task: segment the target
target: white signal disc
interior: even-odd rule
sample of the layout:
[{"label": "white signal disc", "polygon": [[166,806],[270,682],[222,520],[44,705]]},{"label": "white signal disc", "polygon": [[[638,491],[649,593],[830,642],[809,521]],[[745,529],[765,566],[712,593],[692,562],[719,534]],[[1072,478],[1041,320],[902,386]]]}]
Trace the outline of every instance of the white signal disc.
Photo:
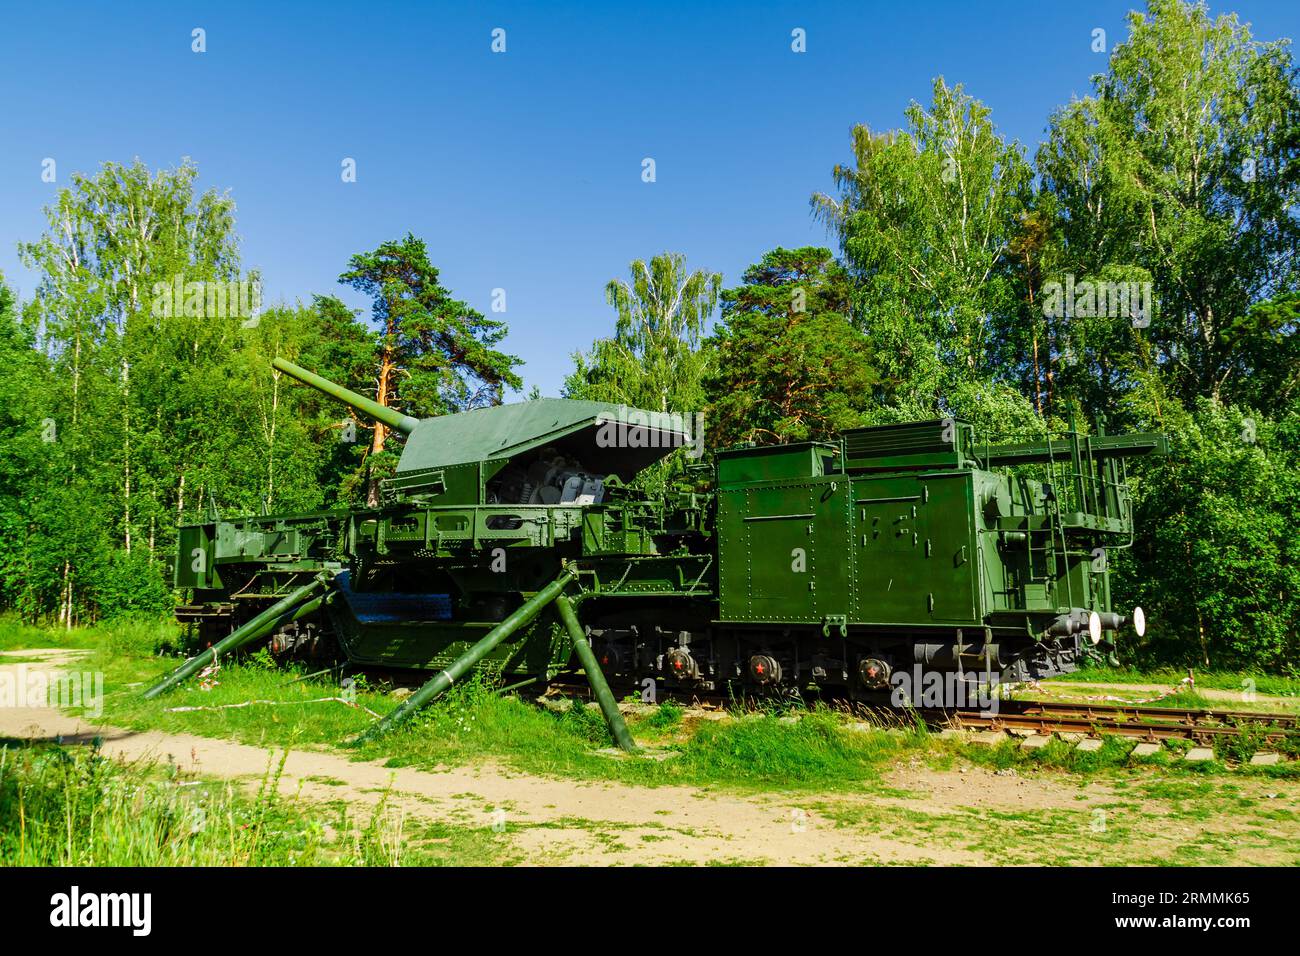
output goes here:
[{"label": "white signal disc", "polygon": [[1146,623],[1144,611],[1140,606],[1135,606],[1133,610],[1132,619],[1135,632],[1140,637],[1144,635],[1146,630]]}]

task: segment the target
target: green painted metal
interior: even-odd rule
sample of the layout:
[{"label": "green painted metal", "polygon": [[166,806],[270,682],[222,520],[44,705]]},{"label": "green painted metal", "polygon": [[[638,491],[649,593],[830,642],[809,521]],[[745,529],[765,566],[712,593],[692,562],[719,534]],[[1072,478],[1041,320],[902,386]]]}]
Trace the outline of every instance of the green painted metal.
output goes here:
[{"label": "green painted metal", "polygon": [[287,360],[276,358],[272,363],[275,368],[359,410],[401,433],[409,435],[415,430],[419,420],[396,411],[319,376]]},{"label": "green painted metal", "polygon": [[[307,515],[218,517],[182,528],[174,581],[195,591],[190,619],[215,632],[251,602],[272,602],[305,570],[349,571],[320,624],[354,665],[425,670],[433,677],[389,719],[400,722],[474,666],[489,670],[508,683],[546,679],[578,659],[594,679],[601,675],[717,683],[746,681],[752,655],[781,655],[787,679],[854,682],[864,656],[892,653],[891,666],[910,666],[913,641],[953,660],[944,647],[984,640],[1023,650],[1046,640],[1059,651],[1049,630],[1065,611],[1111,611],[1108,573],[1094,555],[1132,542],[1133,518],[1124,469],[1127,456],[1162,451],[1161,436],[1068,435],[1038,442],[980,444],[969,424],[950,419],[853,429],[831,442],[725,449],[663,493],[649,494],[622,481],[681,442],[680,421],[596,403],[541,400],[415,422],[396,474],[381,484],[380,505]],[[604,476],[599,502],[543,504],[534,487],[523,491],[519,475],[562,464],[568,472]],[[562,575],[581,580],[583,631],[564,609],[543,616],[541,595]],[[685,670],[668,671],[668,652],[689,663]],[[430,598],[426,606],[402,602],[413,594]],[[193,550],[210,559],[186,565]],[[511,616],[520,595],[533,597]]]},{"label": "green painted metal", "polygon": [[337,546],[341,516],[347,512],[317,512],[299,515],[243,516],[230,520],[216,520],[184,525],[179,528],[176,560],[173,565],[173,585],[178,588],[219,589],[224,587],[222,576],[225,566],[266,563],[288,572],[299,572],[338,562],[331,557]]},{"label": "green painted metal", "polygon": [[944,470],[961,468],[973,463],[969,461],[969,449],[974,444],[973,427],[954,418],[930,421],[867,427],[845,431],[841,439],[844,452],[844,467],[848,470],[885,472],[907,469]]},{"label": "green painted metal", "polygon": [[[603,448],[616,455],[620,452],[616,423],[626,422],[647,428],[646,441],[658,443],[644,448],[645,455],[634,456],[636,461],[657,459],[682,443],[682,422],[672,416],[626,408],[606,403],[561,399],[542,399],[471,410],[463,413],[422,420],[403,451],[397,473],[506,459],[559,442],[580,432],[591,431],[590,449]],[[604,441],[599,433],[604,429]]]},{"label": "green painted metal", "polygon": [[[1012,614],[1040,623],[1068,608],[1110,609],[1106,575],[1093,569],[1096,551],[1125,547],[1132,537],[1132,516],[1117,459],[1163,450],[1163,436],[1083,436],[979,450],[968,425],[951,419],[850,430],[844,434],[839,456],[817,444],[731,449],[719,453],[717,523],[719,619],[727,622],[821,625],[829,636],[844,622],[857,627],[987,627],[991,615]],[[1038,480],[981,468],[988,462],[1045,466]]]},{"label": "green painted metal", "polygon": [[217,644],[189,659],[143,695],[145,699],[151,699],[174,687],[223,654],[235,650],[299,616],[319,608],[318,594],[329,586],[333,578],[332,574],[324,572],[318,574],[308,583],[298,588],[247,622]]},{"label": "green painted metal", "polygon": [[[1058,443],[1054,450],[1044,441],[974,447],[974,453],[984,467],[990,468],[1032,463],[1044,463],[1061,458],[1063,453],[1068,454],[1068,446]],[[1128,457],[1145,454],[1168,454],[1168,441],[1166,435],[1135,433],[1127,435],[1111,436],[1105,435],[1088,438],[1089,450],[1094,458]]]},{"label": "green painted metal", "polygon": [[428,681],[397,708],[356,739],[353,744],[358,745],[373,739],[402,724],[436,697],[448,689],[519,628],[533,620],[549,603],[556,599],[573,579],[572,573],[566,570],[548,585],[537,592],[450,665]]},{"label": "green painted metal", "polygon": [[572,602],[562,594],[555,599],[560,618],[568,631],[585,674],[602,711],[611,735],[621,749],[634,754],[639,750],[623,719],[601,668],[577,618]]},{"label": "green painted metal", "polygon": [[274,367],[409,436],[394,474],[384,484],[386,494],[397,500],[436,501],[441,504],[487,504],[485,484],[514,459],[552,447],[590,466],[600,462],[600,472],[626,480],[690,440],[689,427],[681,417],[604,403],[561,399],[543,399],[484,408],[427,419],[416,419],[384,406],[283,359],[276,358]]}]

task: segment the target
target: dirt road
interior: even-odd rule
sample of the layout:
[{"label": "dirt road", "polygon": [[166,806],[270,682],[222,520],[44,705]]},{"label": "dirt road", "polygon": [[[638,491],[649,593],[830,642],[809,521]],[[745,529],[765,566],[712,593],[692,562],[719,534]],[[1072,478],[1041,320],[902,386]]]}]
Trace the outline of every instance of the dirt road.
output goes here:
[{"label": "dirt road", "polygon": [[[865,794],[772,793],[743,795],[680,787],[653,788],[571,781],[521,774],[494,764],[424,771],[356,761],[325,749],[289,753],[280,790],[313,801],[348,801],[362,814],[389,790],[388,805],[404,814],[414,832],[420,821],[457,826],[508,840],[507,862],[526,864],[685,864],[728,863],[855,865],[885,863],[979,864],[1069,862],[1042,827],[1057,826],[1061,836],[1099,832],[1095,822],[1131,798],[1109,782],[1052,774],[1018,775],[972,767],[935,770],[918,761],[895,768],[880,786]],[[47,707],[0,707],[0,737],[88,742],[100,737],[104,754],[130,759],[172,760],[185,771],[257,785],[278,755],[264,749],[227,740],[98,726]],[[1125,858],[1159,857],[1184,840],[1202,838],[1215,845],[1236,840],[1231,819],[1180,820],[1176,801],[1144,800],[1131,820],[1151,817],[1138,838],[1121,841]],[[1266,842],[1243,843],[1241,863],[1296,862],[1276,845],[1294,845],[1294,823],[1252,819],[1251,826],[1290,827],[1290,835],[1270,833]],[[68,661],[42,652],[22,651],[28,670],[39,656],[49,668]],[[1079,848],[1078,862],[1108,862],[1084,846]],[[1293,787],[1284,799],[1292,818],[1300,805]],[[1284,806],[1274,797],[1260,796],[1273,816]],[[0,663],[0,673],[18,665]],[[1246,781],[1248,791],[1264,785]],[[1004,848],[1018,839],[1014,853]]]}]

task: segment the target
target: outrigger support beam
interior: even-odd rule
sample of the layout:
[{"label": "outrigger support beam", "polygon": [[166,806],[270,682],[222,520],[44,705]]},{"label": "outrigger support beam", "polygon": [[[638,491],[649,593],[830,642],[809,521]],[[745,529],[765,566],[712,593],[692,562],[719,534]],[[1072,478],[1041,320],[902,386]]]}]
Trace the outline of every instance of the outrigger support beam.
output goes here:
[{"label": "outrigger support beam", "polygon": [[593,651],[580,625],[572,603],[566,596],[560,595],[555,602],[561,619],[568,631],[593,693],[601,708],[611,735],[621,749],[630,753],[640,752],[620,713],[616,702]]},{"label": "outrigger support beam", "polygon": [[529,623],[549,604],[561,595],[564,589],[573,579],[572,571],[565,570],[552,582],[537,592],[445,669],[436,674],[398,707],[350,743],[355,746],[377,738],[403,723],[433,699],[444,692],[521,627]]},{"label": "outrigger support beam", "polygon": [[144,699],[152,699],[173,688],[208,664],[216,662],[219,656],[266,635],[281,626],[316,610],[326,598],[323,592],[332,585],[335,573],[326,571],[318,574],[309,583],[298,588],[250,620],[213,646],[188,659],[169,675],[144,693]]}]

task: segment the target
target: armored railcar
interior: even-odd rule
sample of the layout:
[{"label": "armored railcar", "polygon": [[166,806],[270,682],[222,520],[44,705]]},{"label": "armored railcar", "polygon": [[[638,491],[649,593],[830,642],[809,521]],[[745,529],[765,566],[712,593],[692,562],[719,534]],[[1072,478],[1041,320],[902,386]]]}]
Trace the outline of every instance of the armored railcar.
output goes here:
[{"label": "armored railcar", "polygon": [[1145,627],[1141,610],[1112,607],[1107,556],[1132,543],[1133,523],[1124,459],[1164,449],[1161,436],[1081,434],[1023,444],[979,444],[970,425],[951,419],[854,429],[829,442],[722,449],[659,494],[649,494],[632,484],[639,472],[694,439],[680,418],[590,402],[544,399],[424,420],[411,419],[277,358],[276,367],[408,435],[396,472],[383,482],[380,505],[312,514],[208,519],[182,526],[174,584],[192,596],[178,612],[211,646],[152,692],[169,687],[209,657],[264,638],[276,652],[341,656],[356,666],[431,672],[445,685],[471,667],[487,667],[507,682],[546,681],[580,663],[585,671],[682,689],[798,692],[821,689],[850,696],[877,695],[900,669],[1015,681],[1070,670],[1086,655],[1110,653],[1123,626]]}]

